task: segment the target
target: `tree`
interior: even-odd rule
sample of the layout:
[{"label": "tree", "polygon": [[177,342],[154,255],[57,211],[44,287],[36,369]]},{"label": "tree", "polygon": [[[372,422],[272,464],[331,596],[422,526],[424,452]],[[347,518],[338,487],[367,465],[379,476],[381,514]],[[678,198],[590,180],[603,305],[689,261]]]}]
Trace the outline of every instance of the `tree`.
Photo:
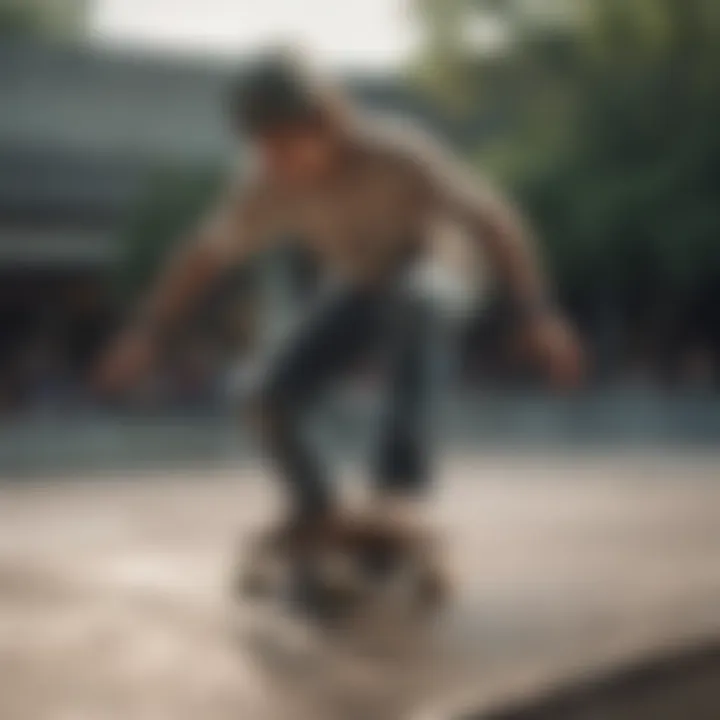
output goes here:
[{"label": "tree", "polygon": [[88,0],[0,0],[0,36],[21,37],[65,37],[74,36],[84,30],[87,17],[89,4]]},{"label": "tree", "polygon": [[40,26],[39,19],[36,8],[30,6],[13,4],[0,4],[0,36],[12,37],[32,35],[38,30]]},{"label": "tree", "polygon": [[[423,0],[418,7],[430,39],[438,34],[455,55],[444,71],[462,67],[458,80],[473,107],[467,112],[473,129],[462,138],[468,150],[517,192],[534,217],[563,294],[590,326],[609,321],[628,336],[652,335],[652,344],[675,346],[678,335],[686,334],[720,347],[720,326],[707,307],[720,306],[720,213],[716,203],[720,182],[720,83],[716,74],[720,51],[720,8],[710,0],[577,0],[579,11],[536,22],[537,10],[551,4],[462,0],[455,5],[454,30],[493,17],[505,27],[510,38],[499,55],[476,52],[456,57],[466,44],[435,28],[442,1]],[[500,113],[501,122],[486,122]]]}]

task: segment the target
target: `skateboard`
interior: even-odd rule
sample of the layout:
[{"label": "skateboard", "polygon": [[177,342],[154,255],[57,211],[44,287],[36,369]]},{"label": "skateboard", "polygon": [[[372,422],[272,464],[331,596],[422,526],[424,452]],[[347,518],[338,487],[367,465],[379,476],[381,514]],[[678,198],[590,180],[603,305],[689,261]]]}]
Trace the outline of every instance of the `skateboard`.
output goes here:
[{"label": "skateboard", "polygon": [[235,589],[241,599],[255,603],[271,604],[320,623],[334,623],[351,620],[371,607],[394,607],[400,612],[416,615],[433,613],[443,607],[449,597],[449,586],[441,559],[437,540],[428,534],[400,530],[396,527],[382,527],[370,520],[357,519],[349,523],[331,539],[305,546],[269,547],[259,543],[253,545],[238,575]]},{"label": "skateboard", "polygon": [[454,604],[438,542],[432,538],[399,532],[397,528],[380,528],[363,522],[331,543],[309,548],[300,553],[264,552],[251,546],[236,580],[237,636],[241,647],[261,671],[300,702],[314,694],[326,704],[329,695],[343,703],[336,716],[386,717],[374,710],[399,703],[411,708],[417,697],[431,693],[444,662],[448,620]]}]

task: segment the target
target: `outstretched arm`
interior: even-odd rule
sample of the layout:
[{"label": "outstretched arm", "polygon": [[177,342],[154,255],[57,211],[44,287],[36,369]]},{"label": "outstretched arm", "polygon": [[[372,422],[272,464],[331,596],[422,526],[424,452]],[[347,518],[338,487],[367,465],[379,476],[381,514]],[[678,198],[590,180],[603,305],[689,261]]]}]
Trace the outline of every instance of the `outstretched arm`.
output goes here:
[{"label": "outstretched arm", "polygon": [[170,259],[147,298],[141,305],[135,320],[136,326],[159,336],[163,336],[173,330],[189,309],[230,266],[240,262],[256,248],[256,230],[250,222],[251,215],[246,204],[238,205],[230,200],[225,200],[206,218],[187,241],[183,243]]},{"label": "outstretched arm", "polygon": [[562,385],[576,385],[580,380],[582,368],[580,347],[571,328],[563,319],[552,299],[535,241],[517,210],[482,179],[476,177],[446,153],[434,146],[423,162],[423,174],[433,203],[465,228],[482,246],[485,254],[507,288],[518,320],[523,331],[523,342],[544,366],[555,383]]},{"label": "outstretched arm", "polygon": [[189,240],[185,242],[170,260],[136,315],[102,359],[96,377],[97,384],[103,391],[112,392],[123,390],[150,370],[156,359],[164,340],[194,303],[198,301],[228,267],[242,260],[255,250],[258,240],[257,211],[249,196],[242,199],[230,196],[220,203],[200,226]]}]

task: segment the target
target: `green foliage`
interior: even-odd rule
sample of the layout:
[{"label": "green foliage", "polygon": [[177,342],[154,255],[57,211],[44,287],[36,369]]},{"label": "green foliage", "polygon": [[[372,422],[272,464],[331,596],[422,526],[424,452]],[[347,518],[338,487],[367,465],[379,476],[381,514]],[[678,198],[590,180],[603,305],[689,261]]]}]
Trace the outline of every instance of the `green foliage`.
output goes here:
[{"label": "green foliage", "polygon": [[31,37],[35,39],[75,39],[85,31],[88,17],[90,0],[0,0],[0,37]]},{"label": "green foliage", "polygon": [[17,4],[4,5],[0,4],[0,37],[22,37],[34,34],[38,29],[40,24],[37,9],[30,6]]},{"label": "green foliage", "polygon": [[[720,345],[720,325],[704,308],[713,303],[720,308],[720,108],[720,5],[710,0],[577,0],[572,22],[538,23],[521,9],[533,4],[477,2],[460,2],[466,17],[454,20],[455,28],[499,13],[512,38],[502,56],[472,52],[465,60],[462,83],[475,108],[466,119],[476,132],[463,134],[469,150],[516,191],[532,214],[564,296],[581,309],[589,323],[610,308],[615,321],[632,333],[657,326],[659,335],[684,332]],[[428,38],[436,37],[435,16],[422,7]],[[446,47],[463,47],[449,38],[445,27],[440,34]],[[493,115],[501,121],[488,124]]]}]

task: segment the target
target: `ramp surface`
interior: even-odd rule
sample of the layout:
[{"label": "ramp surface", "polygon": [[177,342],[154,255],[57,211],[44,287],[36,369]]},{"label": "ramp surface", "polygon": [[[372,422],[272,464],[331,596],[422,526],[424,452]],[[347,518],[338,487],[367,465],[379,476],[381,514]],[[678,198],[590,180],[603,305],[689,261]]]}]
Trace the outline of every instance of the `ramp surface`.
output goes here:
[{"label": "ramp surface", "polygon": [[499,456],[451,461],[445,469],[436,512],[448,532],[459,589],[458,601],[433,638],[381,662],[322,646],[285,645],[280,651],[251,641],[247,631],[259,625],[255,614],[230,602],[225,586],[238,543],[268,517],[271,492],[257,470],[215,471],[206,477],[182,474],[3,483],[0,496],[0,717],[10,720],[274,720],[437,717],[451,705],[482,708],[483,717],[525,717],[494,713],[548,689],[678,647],[694,647],[720,636],[720,460],[683,457],[569,458]]}]

